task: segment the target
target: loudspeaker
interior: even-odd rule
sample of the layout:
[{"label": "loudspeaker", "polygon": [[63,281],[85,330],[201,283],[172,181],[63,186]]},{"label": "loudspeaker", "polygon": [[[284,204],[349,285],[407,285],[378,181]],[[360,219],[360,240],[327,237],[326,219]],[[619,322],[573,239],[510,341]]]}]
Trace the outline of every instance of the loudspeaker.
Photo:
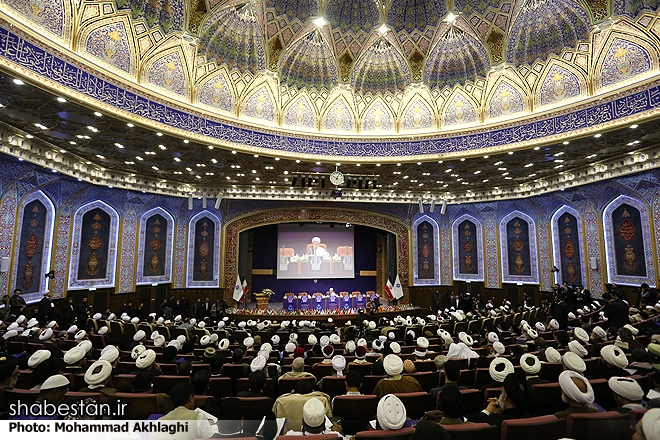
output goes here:
[{"label": "loudspeaker", "polygon": [[419,207],[419,211],[420,213],[424,213],[424,209],[423,200],[422,198],[419,198],[418,203]]},{"label": "loudspeaker", "polygon": [[206,193],[203,193],[202,196],[202,205],[203,209],[206,209],[207,205],[207,197]]},{"label": "loudspeaker", "polygon": [[223,197],[223,193],[219,193],[216,200],[215,204],[215,208],[216,210],[220,208],[221,202]]},{"label": "loudspeaker", "polygon": [[429,212],[433,213],[435,208],[436,201],[435,197],[434,199],[432,199],[430,206]]},{"label": "loudspeaker", "polygon": [[445,199],[443,199],[440,213],[443,215],[446,213],[447,205],[447,200]]},{"label": "loudspeaker", "polygon": [[188,206],[188,210],[193,210],[193,197],[192,192],[190,195],[189,193]]},{"label": "loudspeaker", "polygon": [[597,259],[595,257],[591,257],[589,260],[590,264],[590,268],[594,270],[597,269],[598,269]]},{"label": "loudspeaker", "polygon": [[10,267],[10,258],[8,257],[2,257],[0,260],[0,272],[8,272]]}]

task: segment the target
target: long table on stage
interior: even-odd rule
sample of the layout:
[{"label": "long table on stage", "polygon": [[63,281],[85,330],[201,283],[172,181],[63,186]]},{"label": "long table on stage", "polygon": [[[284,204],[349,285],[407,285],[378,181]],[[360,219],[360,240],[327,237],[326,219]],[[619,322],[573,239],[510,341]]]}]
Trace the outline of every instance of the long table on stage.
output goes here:
[{"label": "long table on stage", "polygon": [[[343,325],[349,320],[353,322],[358,318],[358,313],[352,313],[304,314],[273,314],[251,313],[248,312],[244,313],[239,313],[229,314],[230,319],[237,321],[258,320],[267,320],[276,321],[280,323],[285,320],[291,321],[294,320],[305,320],[321,322],[327,322],[328,318],[332,318],[334,323],[339,326]],[[384,311],[376,313],[376,318],[384,317],[391,319],[399,315],[404,317],[409,316],[419,316],[426,317],[430,312],[428,308],[413,307],[415,308],[404,310]]]}]

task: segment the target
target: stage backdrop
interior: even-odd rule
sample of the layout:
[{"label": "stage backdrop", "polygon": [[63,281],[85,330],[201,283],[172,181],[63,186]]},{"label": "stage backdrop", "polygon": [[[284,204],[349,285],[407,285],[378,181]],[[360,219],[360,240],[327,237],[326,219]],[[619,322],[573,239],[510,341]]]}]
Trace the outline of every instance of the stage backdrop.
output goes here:
[{"label": "stage backdrop", "polygon": [[[331,287],[337,292],[346,291],[350,292],[357,291],[365,292],[369,290],[376,291],[376,257],[377,251],[376,240],[377,230],[366,226],[354,226],[353,278],[342,278],[328,279],[316,278],[316,283],[311,279],[278,279],[277,274],[281,264],[278,246],[278,225],[269,225],[256,228],[246,232],[252,232],[252,269],[272,269],[272,275],[263,275],[253,274],[250,290],[254,292],[259,292],[266,288],[272,289],[277,294],[272,301],[281,301],[285,293],[290,292],[297,294],[304,291],[310,294],[318,291],[324,293]],[[373,271],[374,276],[360,276],[360,271]],[[345,229],[344,225],[336,225],[333,229]],[[319,225],[309,223],[310,229]]]}]

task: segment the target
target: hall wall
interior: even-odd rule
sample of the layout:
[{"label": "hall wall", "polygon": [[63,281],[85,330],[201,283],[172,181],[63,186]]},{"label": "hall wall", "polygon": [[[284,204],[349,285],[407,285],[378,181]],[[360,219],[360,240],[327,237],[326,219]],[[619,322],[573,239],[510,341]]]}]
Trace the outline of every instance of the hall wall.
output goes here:
[{"label": "hall wall", "polygon": [[[481,240],[473,240],[478,252],[471,251],[474,267],[481,268],[485,288],[497,288],[512,281],[503,278],[502,221],[510,216],[533,219],[529,230],[536,242],[530,258],[536,260],[537,266],[530,277],[537,277],[540,290],[549,290],[555,280],[551,271],[553,265],[567,267],[566,259],[555,262],[555,250],[565,251],[565,242],[553,239],[553,215],[567,213],[575,217],[580,230],[579,234],[572,233],[575,258],[579,258],[582,282],[596,295],[601,295],[608,279],[623,284],[639,284],[638,278],[612,273],[610,268],[630,264],[652,284],[656,284],[658,269],[658,244],[656,237],[660,232],[660,171],[656,170],[533,198],[448,206],[446,215],[440,215],[438,207],[430,214],[426,204],[424,216],[437,229],[438,239],[433,241],[434,271],[438,284],[448,285],[465,276],[454,271],[458,236],[453,227],[456,221],[468,218],[479,229]],[[285,209],[297,210],[313,207],[351,209],[355,204],[336,202],[319,203],[248,200],[223,200],[220,211],[213,208],[214,200],[209,199],[204,213],[201,200],[194,200],[194,210],[187,210],[187,199],[162,196],[91,185],[10,158],[0,158],[0,256],[11,258],[12,266],[8,273],[0,273],[0,293],[8,293],[13,286],[25,282],[26,250],[19,233],[29,234],[31,229],[21,224],[31,219],[32,212],[25,213],[24,207],[37,199],[41,200],[40,208],[49,210],[45,217],[39,212],[40,223],[52,218],[52,238],[49,249],[41,243],[29,250],[35,265],[48,259],[36,257],[48,254],[56,276],[50,287],[56,297],[63,297],[71,283],[71,254],[77,246],[73,240],[76,230],[82,228],[82,222],[75,223],[80,208],[101,206],[119,219],[115,235],[110,234],[110,246],[115,248],[116,264],[109,283],[117,293],[136,291],[136,283],[149,284],[148,264],[144,264],[145,258],[151,258],[150,247],[146,246],[140,226],[145,213],[159,212],[166,221],[171,216],[172,247],[157,254],[170,259],[171,271],[160,283],[171,282],[173,288],[190,287],[187,257],[198,250],[189,246],[191,219],[206,217],[217,220],[223,226],[233,219],[264,210]],[[406,224],[412,232],[422,218],[416,204],[361,204],[361,209],[385,215]],[[410,285],[429,285],[428,280],[421,284],[413,277],[420,259],[424,258],[422,234],[412,233],[411,250]],[[636,208],[640,214],[614,220],[614,225],[604,221],[603,214],[622,212]],[[219,272],[208,283],[197,288],[213,288],[224,267],[216,258]],[[34,282],[39,282],[43,272],[42,267],[34,267]],[[111,228],[112,219],[104,218],[100,226]],[[626,219],[637,222],[639,217],[639,223],[622,227]],[[164,245],[167,237],[158,237]],[[138,267],[146,273],[139,276]],[[595,269],[590,261],[595,258]],[[523,245],[532,244],[527,239]],[[605,246],[610,241],[614,247]]]}]

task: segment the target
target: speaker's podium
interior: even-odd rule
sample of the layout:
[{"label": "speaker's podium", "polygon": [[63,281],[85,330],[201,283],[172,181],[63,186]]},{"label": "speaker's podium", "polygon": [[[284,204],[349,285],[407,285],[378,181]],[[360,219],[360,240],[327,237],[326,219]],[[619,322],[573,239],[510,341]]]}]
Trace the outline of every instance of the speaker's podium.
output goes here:
[{"label": "speaker's podium", "polygon": [[297,300],[296,296],[292,293],[287,293],[284,295],[283,302],[283,309],[288,312],[295,312],[298,308],[297,304]]},{"label": "speaker's podium", "polygon": [[326,306],[327,310],[332,311],[338,311],[340,308],[340,297],[333,291],[329,292],[328,293],[326,299]]},{"label": "speaker's podium", "polygon": [[311,300],[307,292],[301,292],[298,296],[298,309],[301,311],[307,311],[311,310]]},{"label": "speaker's podium", "polygon": [[357,309],[362,309],[366,308],[367,299],[365,295],[358,291],[354,291],[356,292],[353,292],[354,296],[354,307]]},{"label": "speaker's podium", "polygon": [[353,308],[353,298],[354,297],[349,294],[349,292],[340,292],[340,308],[343,310],[347,311]]},{"label": "speaker's podium", "polygon": [[325,295],[324,295],[320,292],[315,292],[312,296],[312,307],[314,311],[320,312],[324,312],[326,308],[326,301]]}]

